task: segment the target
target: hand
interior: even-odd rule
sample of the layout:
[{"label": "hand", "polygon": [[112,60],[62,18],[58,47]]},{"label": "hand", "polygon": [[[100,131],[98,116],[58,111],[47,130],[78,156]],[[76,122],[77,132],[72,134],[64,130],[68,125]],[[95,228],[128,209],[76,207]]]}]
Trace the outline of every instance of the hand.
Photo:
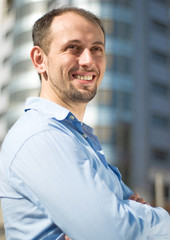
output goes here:
[{"label": "hand", "polygon": [[132,195],[128,198],[131,200],[133,200],[140,203],[150,205],[150,204],[143,199],[138,193],[136,193]]},{"label": "hand", "polygon": [[71,240],[66,234],[65,236],[65,240]]}]

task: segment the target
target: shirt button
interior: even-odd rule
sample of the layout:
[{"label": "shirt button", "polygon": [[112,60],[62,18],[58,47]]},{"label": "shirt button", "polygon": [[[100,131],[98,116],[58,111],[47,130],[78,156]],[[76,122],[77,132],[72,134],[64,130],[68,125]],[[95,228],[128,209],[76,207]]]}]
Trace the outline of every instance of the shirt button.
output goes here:
[{"label": "shirt button", "polygon": [[72,115],[70,115],[70,119],[74,120],[76,118]]},{"label": "shirt button", "polygon": [[87,136],[84,132],[83,137],[86,138],[87,138]]}]

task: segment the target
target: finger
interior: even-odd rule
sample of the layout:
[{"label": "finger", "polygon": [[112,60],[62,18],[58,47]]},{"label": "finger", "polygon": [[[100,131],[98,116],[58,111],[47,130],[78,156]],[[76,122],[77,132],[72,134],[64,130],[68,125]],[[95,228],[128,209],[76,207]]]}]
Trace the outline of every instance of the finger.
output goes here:
[{"label": "finger", "polygon": [[130,200],[134,200],[135,202],[139,197],[140,199],[140,195],[137,193],[134,194],[129,197]]},{"label": "finger", "polygon": [[145,201],[143,198],[141,198],[140,194],[136,193],[132,195],[128,198],[131,200],[137,201],[138,202],[144,204],[150,205],[150,203]]},{"label": "finger", "polygon": [[66,234],[65,236],[65,240],[71,240]]},{"label": "finger", "polygon": [[146,201],[144,199],[140,197],[140,199],[139,197],[136,201],[143,204],[146,204]]}]

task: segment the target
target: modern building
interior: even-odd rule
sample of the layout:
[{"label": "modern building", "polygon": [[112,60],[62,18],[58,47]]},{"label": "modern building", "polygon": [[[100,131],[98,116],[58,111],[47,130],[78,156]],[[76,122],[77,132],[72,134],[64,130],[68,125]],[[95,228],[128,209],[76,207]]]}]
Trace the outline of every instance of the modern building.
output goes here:
[{"label": "modern building", "polygon": [[[12,30],[13,26],[14,18],[13,12],[11,10],[11,6],[10,1],[1,0],[0,3],[0,24],[1,28],[0,33],[0,44],[1,48],[0,61],[0,70],[1,74],[0,85],[0,147],[8,128],[7,125],[7,121],[6,114],[8,110],[9,103],[9,99],[8,88],[11,77],[11,68],[10,59],[12,52],[13,47],[12,40]],[[2,216],[1,209],[0,210],[0,238],[1,240],[5,240],[4,233]]]},{"label": "modern building", "polygon": [[[5,0],[0,2],[9,7],[1,7],[3,26],[0,32],[0,40],[3,47],[0,59],[1,78],[0,83],[0,107],[0,142],[1,142],[7,130],[23,112],[25,99],[29,96],[39,94],[39,80],[30,60],[29,53],[32,45],[31,36],[31,29],[35,20],[49,9],[56,8],[63,5],[71,5],[81,7],[91,11],[98,15],[102,19],[106,32],[106,46],[107,68],[105,76],[102,84],[95,99],[89,104],[85,117],[85,121],[94,127],[95,131],[101,142],[109,163],[118,165],[121,170],[125,182],[129,183],[135,192],[139,192],[146,198],[153,203],[163,204],[168,210],[170,203],[170,76],[170,0],[164,0],[61,0],[17,0],[9,1]],[[160,200],[158,196],[163,196]]]},{"label": "modern building", "polygon": [[[131,174],[131,179],[133,183],[139,190],[149,197],[154,196],[159,196],[159,191],[163,193],[167,203],[170,203],[170,79],[169,75],[170,71],[170,19],[169,11],[170,7],[170,2],[166,0],[165,1],[153,0],[145,1],[136,0],[134,4],[134,43],[133,80],[134,81],[133,100],[133,111],[132,132],[132,142],[131,151],[132,155]],[[155,187],[160,183],[160,189],[155,191]]]},{"label": "modern building", "polygon": [[11,64],[10,60],[12,52],[13,46],[12,37],[13,39],[12,32],[14,17],[13,13],[11,10],[11,6],[9,2],[7,5],[7,1],[1,1],[0,4],[0,22],[1,26],[0,37],[1,52],[0,59],[0,70],[1,74],[0,87],[0,103],[1,101],[0,108],[0,144],[1,144],[5,135],[7,130],[6,117],[6,113],[8,110],[9,101],[8,100],[9,96],[8,91],[8,87],[11,77]]},{"label": "modern building", "polygon": [[[16,120],[23,112],[25,99],[31,95],[38,95],[39,89],[39,81],[38,76],[35,71],[32,64],[29,56],[29,52],[32,46],[31,33],[33,23],[47,10],[48,6],[47,1],[35,0],[0,0],[0,22],[1,26],[0,35],[0,44],[1,48],[0,63],[0,73],[1,71],[0,87],[0,147],[7,131],[13,124]],[[0,239],[4,239],[3,238],[2,216],[0,211]]]}]

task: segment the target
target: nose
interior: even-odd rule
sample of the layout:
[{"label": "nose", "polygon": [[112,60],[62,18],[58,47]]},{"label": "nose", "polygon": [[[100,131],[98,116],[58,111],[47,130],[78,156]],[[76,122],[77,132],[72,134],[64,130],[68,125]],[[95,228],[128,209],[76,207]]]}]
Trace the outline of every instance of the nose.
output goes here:
[{"label": "nose", "polygon": [[88,67],[92,65],[93,63],[93,59],[92,54],[89,49],[84,49],[79,57],[79,62],[80,66],[87,66]]}]

